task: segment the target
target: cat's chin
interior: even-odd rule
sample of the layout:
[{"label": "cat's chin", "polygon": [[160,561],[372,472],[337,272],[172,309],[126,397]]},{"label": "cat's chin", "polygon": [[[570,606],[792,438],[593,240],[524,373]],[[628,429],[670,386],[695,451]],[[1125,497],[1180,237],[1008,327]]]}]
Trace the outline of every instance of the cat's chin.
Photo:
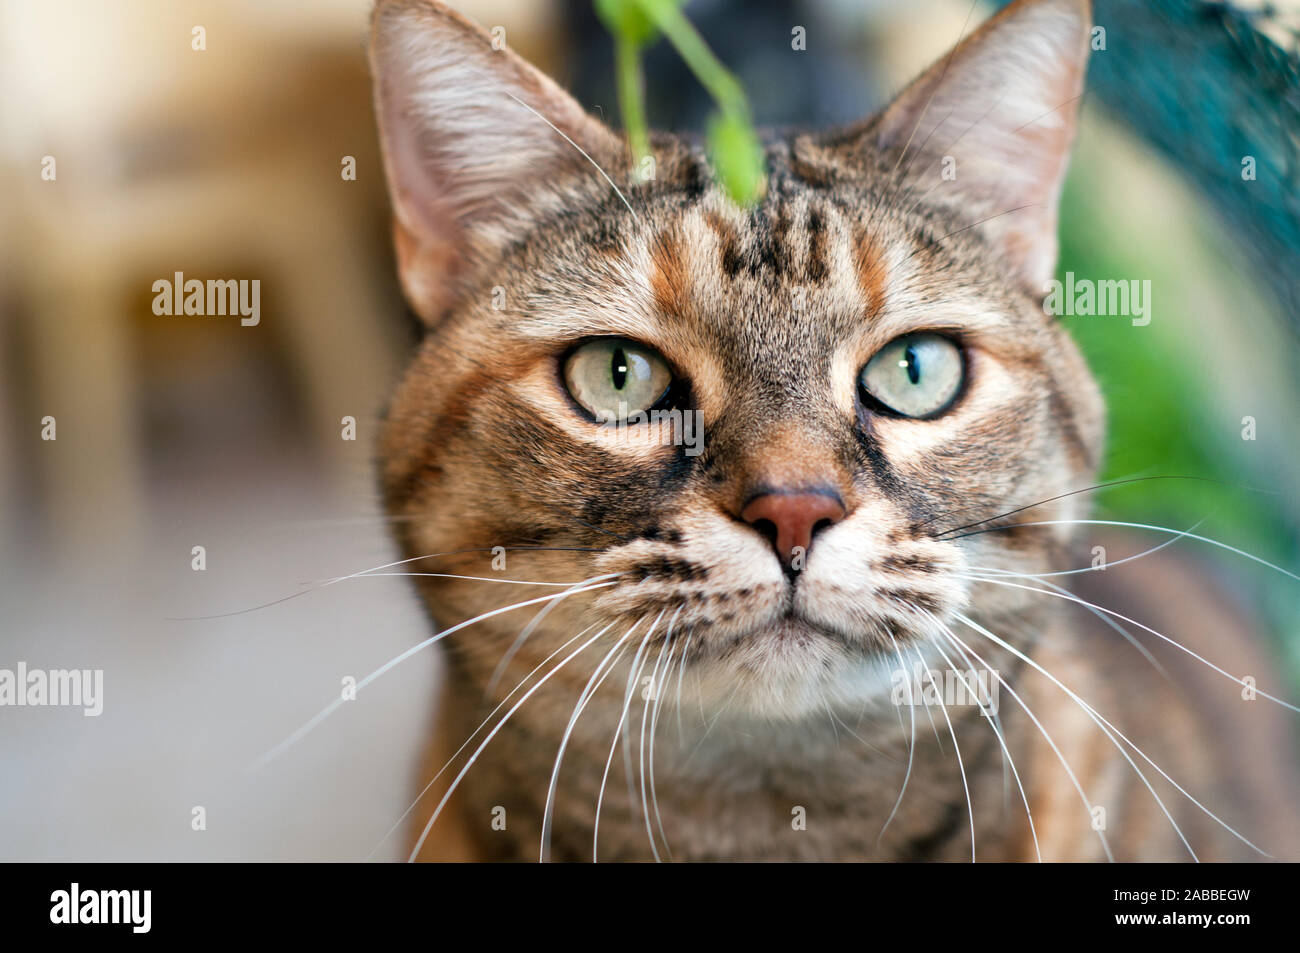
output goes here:
[{"label": "cat's chin", "polygon": [[887,704],[896,658],[859,637],[821,626],[792,613],[731,638],[725,650],[700,659],[695,666],[699,674],[698,689],[704,704],[735,715],[796,720],[811,716],[825,718],[827,707],[851,706],[856,709],[876,701]]}]

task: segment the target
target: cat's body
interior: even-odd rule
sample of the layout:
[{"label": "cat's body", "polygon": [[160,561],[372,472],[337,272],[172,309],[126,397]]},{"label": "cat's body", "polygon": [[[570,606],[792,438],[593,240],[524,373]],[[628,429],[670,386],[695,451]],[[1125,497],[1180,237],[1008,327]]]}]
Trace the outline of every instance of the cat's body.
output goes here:
[{"label": "cat's body", "polygon": [[[1017,3],[926,74],[882,115],[846,132],[779,139],[767,146],[768,188],[756,209],[737,209],[718,188],[700,151],[670,136],[655,139],[656,178],[633,185],[623,144],[542,76],[437,3],[393,0],[376,11],[374,58],[401,273],[408,297],[430,329],[390,407],[381,448],[384,497],[434,620],[445,629],[449,676],[426,778],[450,763],[421,802],[419,856],[466,859],[959,860],[978,859],[1176,858],[1191,856],[1152,790],[1200,858],[1257,855],[1162,778],[1161,770],[1243,835],[1274,854],[1294,851],[1283,735],[1270,701],[1239,702],[1242,685],[1179,665],[1186,656],[1130,623],[1122,623],[1183,678],[1170,682],[1120,635],[1080,611],[1041,574],[1085,567],[1073,521],[1083,517],[1102,447],[1101,398],[1067,333],[1040,306],[1055,261],[1055,210],[1086,59],[1087,7],[1071,0]],[[997,682],[997,721],[973,704],[899,706],[896,673],[922,668],[976,670]],[[648,381],[676,421],[605,427],[591,393],[623,394]],[[1171,635],[1235,674],[1251,649],[1236,619],[1191,632],[1185,618]],[[1243,720],[1268,741],[1264,759],[1229,776],[1214,732]],[[1051,678],[1058,679],[1160,767],[1124,745],[1136,768]],[[682,414],[693,414],[705,437],[698,455],[681,441]],[[1211,599],[1189,626],[1211,619]]]}]

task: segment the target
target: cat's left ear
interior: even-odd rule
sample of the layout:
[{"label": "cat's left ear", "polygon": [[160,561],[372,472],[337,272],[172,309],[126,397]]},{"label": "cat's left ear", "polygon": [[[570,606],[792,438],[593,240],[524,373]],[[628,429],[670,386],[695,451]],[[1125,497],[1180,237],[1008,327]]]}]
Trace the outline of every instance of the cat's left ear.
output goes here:
[{"label": "cat's left ear", "polygon": [[555,83],[504,45],[502,35],[491,35],[437,0],[379,0],[372,18],[371,61],[381,142],[395,217],[394,230],[399,272],[408,301],[426,323],[433,326],[457,298],[459,279],[474,263],[489,260],[540,216],[564,204],[565,186],[602,181],[592,163],[611,170],[625,162],[622,142]]},{"label": "cat's left ear", "polygon": [[952,190],[958,201],[980,210],[981,228],[1005,256],[1015,275],[1034,289],[1042,288],[1053,276],[1057,254],[1057,213],[1089,55],[1091,15],[1089,0],[1019,0],[998,13],[910,85],[863,133],[873,146],[920,178],[920,189]]}]

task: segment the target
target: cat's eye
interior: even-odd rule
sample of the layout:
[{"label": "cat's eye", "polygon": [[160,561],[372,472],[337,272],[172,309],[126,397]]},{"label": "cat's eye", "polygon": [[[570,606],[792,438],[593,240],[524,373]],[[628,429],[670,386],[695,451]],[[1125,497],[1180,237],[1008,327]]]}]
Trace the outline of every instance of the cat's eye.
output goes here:
[{"label": "cat's eye", "polygon": [[861,370],[858,383],[867,396],[894,413],[910,418],[926,418],[938,414],[951,404],[961,389],[965,372],[963,355],[958,345],[947,337],[933,333],[917,333],[900,336],[886,345]]},{"label": "cat's eye", "polygon": [[673,374],[665,359],[652,349],[627,339],[610,337],[592,340],[576,348],[566,359],[563,366],[564,383],[573,399],[599,422],[614,422],[626,419],[629,415],[651,409],[662,401],[673,382]]}]

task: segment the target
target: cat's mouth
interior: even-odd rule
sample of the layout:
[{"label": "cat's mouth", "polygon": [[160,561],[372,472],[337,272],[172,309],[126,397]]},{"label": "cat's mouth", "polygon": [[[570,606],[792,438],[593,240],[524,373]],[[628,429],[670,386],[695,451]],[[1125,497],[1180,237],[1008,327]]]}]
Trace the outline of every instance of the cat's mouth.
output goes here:
[{"label": "cat's mouth", "polygon": [[776,619],[769,628],[770,637],[778,641],[797,643],[813,638],[825,638],[848,645],[848,635],[816,623],[791,608]]},{"label": "cat's mouth", "polygon": [[766,646],[781,651],[787,651],[814,648],[826,648],[830,643],[840,650],[855,654],[874,654],[877,640],[865,637],[862,631],[847,631],[825,621],[812,619],[792,608],[787,608],[784,612],[732,635],[728,641],[732,643],[746,643],[759,648]]}]

